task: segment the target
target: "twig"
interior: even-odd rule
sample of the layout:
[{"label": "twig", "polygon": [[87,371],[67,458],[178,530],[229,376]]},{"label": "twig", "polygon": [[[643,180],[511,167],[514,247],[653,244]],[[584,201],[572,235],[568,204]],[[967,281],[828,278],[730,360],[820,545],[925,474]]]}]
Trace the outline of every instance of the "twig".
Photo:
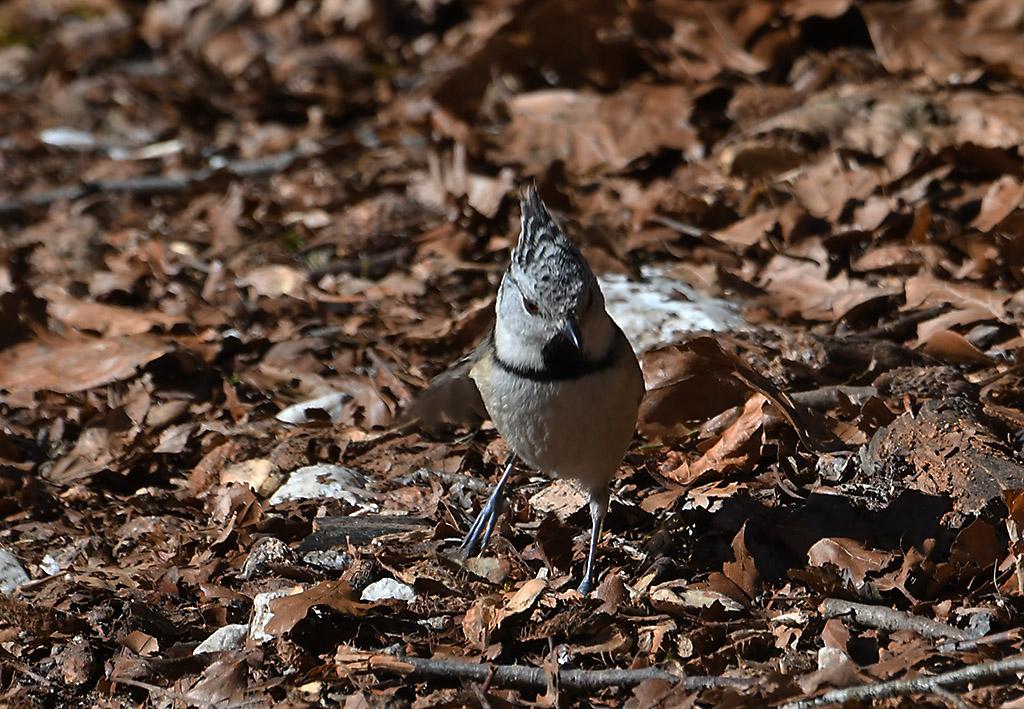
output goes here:
[{"label": "twig", "polygon": [[[540,691],[547,689],[547,677],[544,668],[516,665],[495,665],[436,659],[375,655],[369,659],[369,668],[403,674],[414,680],[435,678],[462,679],[478,682],[490,681],[490,685]],[[626,688],[635,686],[648,679],[662,679],[690,690],[727,687],[746,688],[756,684],[756,679],[709,676],[679,677],[658,667],[640,669],[586,670],[564,670],[559,673],[560,687],[568,692],[578,694],[591,694],[606,688],[619,687]]]},{"label": "twig", "polygon": [[42,585],[67,573],[66,569],[39,578],[28,581],[16,587],[13,591],[11,595],[16,595]]},{"label": "twig", "polygon": [[218,705],[213,702],[152,684],[118,676],[114,676],[110,678],[110,682],[123,684],[147,690],[148,692],[191,705],[203,707],[210,709],[216,709]]},{"label": "twig", "polygon": [[319,146],[315,149],[308,146],[301,146],[272,156],[251,160],[230,161],[217,170],[205,168],[177,175],[148,175],[125,178],[82,182],[76,185],[67,185],[43,192],[0,202],[0,220],[22,217],[29,209],[41,209],[63,200],[72,201],[96,194],[126,193],[139,196],[180,193],[219,174],[228,174],[240,179],[258,178],[282,171],[301,158],[310,157],[324,146]]},{"label": "twig", "polygon": [[684,223],[661,214],[653,214],[648,218],[654,222],[662,225],[679,232],[684,235],[696,238],[711,238],[710,232],[704,229]]},{"label": "twig", "polygon": [[876,388],[871,386],[858,386],[834,385],[812,390],[793,393],[792,398],[798,403],[813,409],[828,409],[838,406],[841,395],[847,397],[856,404],[860,405],[867,401],[871,396],[877,396],[878,392]]},{"label": "twig", "polygon": [[357,258],[343,259],[336,260],[309,272],[308,277],[311,282],[316,283],[326,275],[351,274],[373,279],[380,278],[396,266],[406,263],[412,255],[413,251],[409,246],[403,246],[375,254],[363,255]]},{"label": "twig", "polygon": [[786,703],[780,709],[805,709],[866,699],[875,700],[914,694],[942,692],[942,688],[982,679],[998,677],[1009,674],[1024,672],[1024,655],[1017,655],[1002,660],[968,666],[955,670],[931,676],[909,678],[831,690],[819,696]]},{"label": "twig", "polygon": [[933,639],[943,638],[968,639],[968,633],[963,630],[935,620],[918,616],[886,607],[876,606],[829,598],[822,603],[822,613],[827,618],[842,616],[848,616],[859,625],[892,631],[911,630],[926,638]]},{"label": "twig", "polygon": [[827,429],[821,415],[803,406],[798,406],[791,395],[775,386],[770,380],[745,366],[737,366],[731,375],[754,391],[761,393],[775,404],[792,427],[802,443],[808,450],[818,452],[831,452],[841,449],[843,445],[836,436]]},{"label": "twig", "polygon": [[940,652],[945,653],[972,650],[981,645],[993,645],[1017,639],[1021,632],[1021,628],[1013,628],[1004,631],[975,638],[962,639],[958,640],[949,640],[938,644],[936,649]]}]

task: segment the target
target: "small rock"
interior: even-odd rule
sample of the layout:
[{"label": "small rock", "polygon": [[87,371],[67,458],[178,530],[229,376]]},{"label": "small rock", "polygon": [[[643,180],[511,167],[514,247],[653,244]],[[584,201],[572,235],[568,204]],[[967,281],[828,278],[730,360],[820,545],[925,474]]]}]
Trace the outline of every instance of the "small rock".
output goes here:
[{"label": "small rock", "polygon": [[258,268],[250,272],[244,277],[238,280],[239,286],[249,286],[257,295],[275,298],[284,295],[300,296],[309,280],[304,273],[289,266],[278,264],[273,264]]},{"label": "small rock", "polygon": [[307,552],[302,555],[303,562],[309,565],[318,567],[329,571],[340,572],[348,568],[352,562],[352,557],[347,553],[340,550],[329,549],[325,550],[315,550]]},{"label": "small rock", "polygon": [[371,584],[364,589],[361,598],[362,601],[372,602],[395,599],[409,602],[415,599],[415,592],[411,587],[393,578],[385,578]]},{"label": "small rock", "polygon": [[257,594],[253,599],[253,615],[248,627],[250,637],[257,643],[261,644],[271,640],[274,636],[266,632],[266,626],[274,616],[270,608],[270,602],[275,599],[295,594],[304,590],[300,585],[291,588]]},{"label": "small rock", "polygon": [[417,623],[432,632],[442,632],[454,626],[452,617],[447,615],[441,615],[418,620]]},{"label": "small rock", "polygon": [[823,671],[832,669],[837,666],[845,664],[851,661],[849,656],[840,649],[831,647],[823,647],[818,649],[818,655],[817,659],[818,665],[818,669]]},{"label": "small rock", "polygon": [[5,549],[0,549],[0,593],[7,594],[11,594],[18,587],[31,580],[29,576],[22,566],[19,560],[10,552]]},{"label": "small rock", "polygon": [[363,490],[366,484],[366,478],[360,472],[348,467],[326,464],[301,467],[290,474],[287,481],[274,494],[270,499],[271,505],[277,505],[289,500],[334,498],[343,500],[357,506],[358,501],[367,497]]},{"label": "small rock", "polygon": [[293,555],[290,548],[282,541],[273,537],[263,537],[255,542],[243,566],[241,574],[243,579],[247,580],[266,571],[270,567],[274,566],[287,565],[293,563]]},{"label": "small rock", "polygon": [[289,406],[278,413],[275,417],[280,421],[291,424],[299,424],[307,422],[310,418],[308,412],[312,410],[322,410],[327,414],[331,421],[336,423],[340,420],[345,401],[353,397],[343,392],[331,392],[331,393]]},{"label": "small rock", "polygon": [[820,456],[816,463],[816,469],[820,478],[834,483],[843,481],[849,479],[855,470],[855,458],[849,453],[844,452],[840,453],[826,453]]},{"label": "small rock", "polygon": [[620,274],[606,274],[599,278],[609,314],[620,324],[635,351],[644,351],[666,343],[675,343],[692,331],[725,331],[744,330],[749,328],[737,305],[727,300],[702,296],[666,268],[651,264],[640,268],[644,280],[635,282]]},{"label": "small rock", "polygon": [[249,624],[229,624],[218,629],[193,650],[193,655],[238,649],[242,648],[245,644],[249,629]]},{"label": "small rock", "polygon": [[563,479],[555,479],[530,499],[530,506],[543,517],[549,513],[555,514],[563,524],[573,514],[584,508],[589,506],[589,496],[584,493],[582,484],[575,480]]},{"label": "small rock", "polygon": [[44,574],[51,575],[59,573],[63,568],[59,561],[53,557],[50,553],[46,553],[40,562],[39,567]]},{"label": "small rock", "polygon": [[511,566],[508,561],[494,557],[474,557],[466,560],[466,567],[474,574],[491,582],[498,585],[503,584],[511,571]]},{"label": "small rock", "polygon": [[91,679],[96,669],[96,664],[94,656],[88,643],[82,637],[77,637],[62,650],[56,660],[64,682],[70,685],[77,686],[84,684]]}]

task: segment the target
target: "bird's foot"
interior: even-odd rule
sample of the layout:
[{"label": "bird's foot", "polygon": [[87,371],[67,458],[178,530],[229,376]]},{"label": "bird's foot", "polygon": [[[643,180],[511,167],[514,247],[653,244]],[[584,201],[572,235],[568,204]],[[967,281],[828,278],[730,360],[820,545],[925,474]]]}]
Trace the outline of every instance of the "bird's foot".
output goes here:
[{"label": "bird's foot", "polygon": [[502,476],[492,492],[460,546],[463,558],[467,559],[482,551],[486,546],[492,533],[498,517],[504,508],[504,487],[511,473],[517,457],[513,455],[509,460]]},{"label": "bird's foot", "polygon": [[467,559],[482,551],[486,547],[500,511],[501,500],[495,500],[492,496],[481,510],[475,521],[460,546],[463,558]]}]

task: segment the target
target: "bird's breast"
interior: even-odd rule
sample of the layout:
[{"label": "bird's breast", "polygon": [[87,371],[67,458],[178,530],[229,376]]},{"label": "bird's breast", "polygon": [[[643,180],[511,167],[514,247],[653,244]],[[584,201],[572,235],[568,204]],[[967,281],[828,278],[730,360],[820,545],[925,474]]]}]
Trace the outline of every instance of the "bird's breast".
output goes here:
[{"label": "bird's breast", "polygon": [[495,364],[492,358],[482,358],[471,373],[495,426],[518,455],[531,466],[548,474],[602,484],[615,473],[631,441],[636,421],[639,395],[642,391],[642,381],[632,352],[627,352],[628,360],[578,378],[543,381],[522,377]]}]

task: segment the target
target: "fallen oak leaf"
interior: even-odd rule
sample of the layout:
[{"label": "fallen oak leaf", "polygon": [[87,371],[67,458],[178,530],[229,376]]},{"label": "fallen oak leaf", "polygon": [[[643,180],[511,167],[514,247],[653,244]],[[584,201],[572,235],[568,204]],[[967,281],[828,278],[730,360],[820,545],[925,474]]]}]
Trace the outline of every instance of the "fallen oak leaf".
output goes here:
[{"label": "fallen oak leaf", "polygon": [[540,596],[547,586],[546,580],[541,578],[534,578],[523,584],[507,603],[504,610],[507,615],[514,615],[525,611],[531,608]]},{"label": "fallen oak leaf", "polygon": [[894,560],[893,553],[881,552],[868,549],[855,540],[846,538],[828,537],[820,540],[810,547],[807,553],[809,563],[813,566],[835,565],[844,575],[848,574],[856,588],[860,588],[864,585],[867,574],[884,570]]},{"label": "fallen oak leaf", "polygon": [[310,608],[316,605],[325,605],[343,614],[353,616],[360,616],[371,606],[353,600],[352,590],[347,581],[322,581],[311,588],[296,594],[270,600],[270,610],[273,615],[267,624],[265,630],[269,635],[278,636],[291,630],[298,622],[304,618]]}]

